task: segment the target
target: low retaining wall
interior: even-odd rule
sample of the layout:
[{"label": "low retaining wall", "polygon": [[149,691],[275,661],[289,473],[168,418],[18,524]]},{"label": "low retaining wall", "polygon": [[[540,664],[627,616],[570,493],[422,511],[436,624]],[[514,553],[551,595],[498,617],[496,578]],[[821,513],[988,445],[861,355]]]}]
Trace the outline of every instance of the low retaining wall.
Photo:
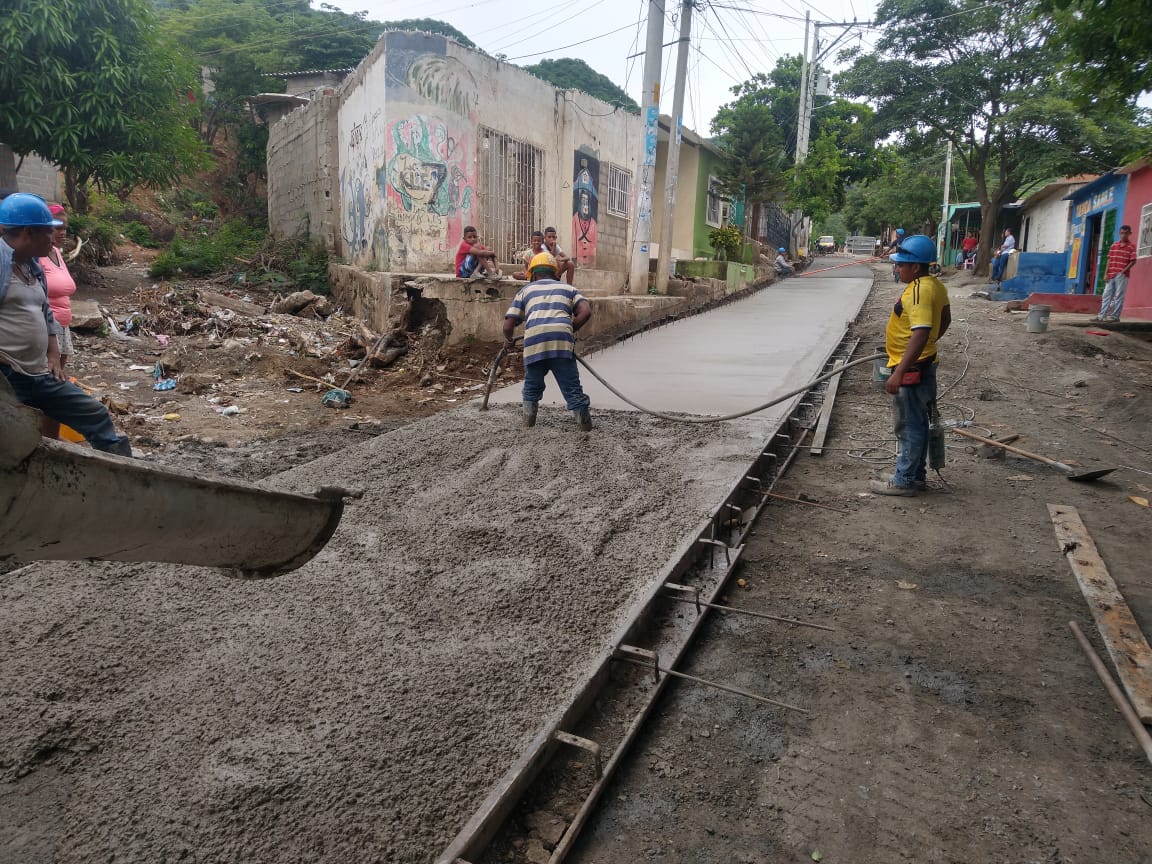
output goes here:
[{"label": "low retaining wall", "polygon": [[[451,275],[407,274],[372,272],[341,264],[329,264],[329,279],[334,300],[354,315],[364,319],[374,330],[381,332],[392,326],[389,321],[406,308],[404,285],[411,280],[419,282],[424,298],[439,301],[445,308],[448,324],[445,345],[455,345],[474,340],[490,342],[501,341],[504,316],[512,299],[525,283],[509,279],[497,281],[459,279]],[[668,295],[623,295],[590,297],[594,316],[580,334],[583,339],[613,338],[635,332],[670,316],[678,316],[708,305],[749,287],[748,273],[761,285],[772,281],[772,275],[749,265],[729,264],[739,278],[733,280],[721,279],[670,280]]]}]

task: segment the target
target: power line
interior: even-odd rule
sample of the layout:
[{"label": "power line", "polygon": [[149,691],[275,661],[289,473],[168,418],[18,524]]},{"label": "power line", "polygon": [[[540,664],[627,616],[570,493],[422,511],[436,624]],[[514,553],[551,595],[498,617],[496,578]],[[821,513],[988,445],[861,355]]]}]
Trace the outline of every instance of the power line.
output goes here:
[{"label": "power line", "polygon": [[634,25],[630,23],[598,35],[589,38],[565,45],[555,47],[547,50],[509,58],[505,58],[505,62],[507,62],[541,56],[592,42],[620,32],[630,28]]}]

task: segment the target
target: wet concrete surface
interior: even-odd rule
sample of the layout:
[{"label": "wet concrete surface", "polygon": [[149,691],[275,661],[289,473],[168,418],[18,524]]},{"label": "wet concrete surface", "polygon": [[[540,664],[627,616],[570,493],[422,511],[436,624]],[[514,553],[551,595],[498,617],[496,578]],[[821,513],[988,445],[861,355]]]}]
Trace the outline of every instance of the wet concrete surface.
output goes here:
[{"label": "wet concrete surface", "polygon": [[[756,406],[815,377],[865,299],[872,284],[872,273],[865,264],[815,275],[795,277],[770,286],[744,299],[639,335],[587,357],[589,364],[616,388],[646,408],[664,412],[720,416]],[[633,410],[582,369],[580,378],[594,409]],[[518,384],[493,393],[493,403],[520,402],[522,387]],[[554,380],[548,377],[543,406],[564,406]],[[756,419],[773,424],[787,412],[787,403],[754,415]]]}]

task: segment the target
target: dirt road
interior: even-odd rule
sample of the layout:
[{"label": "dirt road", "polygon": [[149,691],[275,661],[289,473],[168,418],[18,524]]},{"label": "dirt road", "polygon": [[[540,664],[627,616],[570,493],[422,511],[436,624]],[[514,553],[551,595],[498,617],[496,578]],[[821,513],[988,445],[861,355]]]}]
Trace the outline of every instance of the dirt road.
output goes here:
[{"label": "dirt road", "polygon": [[[581,864],[650,860],[669,862],[1010,862],[1152,862],[1152,771],[1075,643],[1066,622],[1076,619],[1100,648],[1086,605],[1055,540],[1046,502],[1076,505],[1145,632],[1152,635],[1152,584],[1146,562],[1152,515],[1127,496],[1149,497],[1152,477],[1125,470],[1091,485],[1074,484],[1036,462],[979,459],[958,437],[948,443],[947,490],[901,500],[866,495],[867,480],[884,466],[883,448],[893,448],[887,403],[862,370],[853,370],[840,390],[829,446],[841,449],[797,462],[777,491],[847,509],[848,515],[792,504],[774,505],[761,516],[745,556],[748,591],[734,591],[733,603],[833,625],[836,633],[791,629],[733,616],[714,620],[688,671],[806,706],[814,713],[804,720],[725,695],[678,685],[663,702],[657,721],[620,776],[575,858]],[[972,287],[952,285],[954,330],[942,345],[941,390],[966,373],[944,396],[946,416],[971,416],[988,431],[1023,433],[1022,446],[1090,467],[1121,464],[1152,470],[1147,424],[1152,410],[1152,350],[1138,335],[1089,336],[1080,316],[1055,316],[1049,334],[1025,334],[1023,316],[967,295]],[[894,286],[880,280],[858,328],[866,342],[880,340]]]}]

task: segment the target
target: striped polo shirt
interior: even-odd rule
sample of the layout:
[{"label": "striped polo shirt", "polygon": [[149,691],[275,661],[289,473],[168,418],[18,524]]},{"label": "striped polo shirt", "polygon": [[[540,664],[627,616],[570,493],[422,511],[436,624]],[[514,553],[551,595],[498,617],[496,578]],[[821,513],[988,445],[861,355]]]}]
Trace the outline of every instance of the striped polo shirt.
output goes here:
[{"label": "striped polo shirt", "polygon": [[578,304],[585,300],[578,290],[564,283],[552,280],[541,280],[527,285],[518,292],[507,312],[505,317],[524,322],[525,327],[523,363],[527,364],[551,358],[569,358],[573,356],[575,339],[572,324],[574,312]]}]

